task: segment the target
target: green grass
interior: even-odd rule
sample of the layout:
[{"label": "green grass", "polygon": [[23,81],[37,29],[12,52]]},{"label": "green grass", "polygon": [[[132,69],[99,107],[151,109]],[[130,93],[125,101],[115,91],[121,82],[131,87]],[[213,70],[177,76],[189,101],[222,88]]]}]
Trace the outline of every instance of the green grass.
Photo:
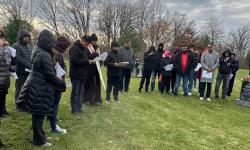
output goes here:
[{"label": "green grass", "polygon": [[[241,84],[240,78],[248,74],[248,70],[241,70],[238,75],[235,84],[233,96],[224,101],[220,100],[209,102],[198,100],[198,97],[194,96],[186,98],[182,96],[175,97],[166,95],[162,96],[156,91],[153,93],[146,93],[138,94],[138,89],[139,79],[136,78],[132,79],[130,93],[120,95],[121,105],[113,102],[109,105],[103,104],[103,107],[85,107],[86,112],[81,115],[81,120],[70,114],[70,95],[71,89],[67,90],[62,99],[59,112],[60,125],[68,130],[68,135],[63,135],[57,134],[52,136],[49,132],[49,122],[45,120],[44,127],[47,134],[53,137],[53,142],[54,146],[49,149],[64,150],[91,150],[108,149],[112,150],[157,149],[188,149],[192,150],[209,149],[213,150],[220,149],[250,149],[250,109],[243,107],[234,104],[234,100],[239,97],[239,93]],[[7,101],[7,107],[11,114],[10,116],[2,120],[0,131],[1,138],[6,144],[11,145],[9,149],[18,150],[40,149],[31,145],[32,134],[31,133],[31,115],[24,113],[16,113],[14,104],[13,83]],[[103,91],[103,97],[106,97]]]}]

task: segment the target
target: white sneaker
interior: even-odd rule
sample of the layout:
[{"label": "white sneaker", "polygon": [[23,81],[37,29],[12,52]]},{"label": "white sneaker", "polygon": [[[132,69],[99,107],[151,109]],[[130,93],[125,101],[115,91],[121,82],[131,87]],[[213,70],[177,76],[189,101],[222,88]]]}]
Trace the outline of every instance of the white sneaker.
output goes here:
[{"label": "white sneaker", "polygon": [[209,98],[207,98],[207,101],[211,102],[211,99]]},{"label": "white sneaker", "polygon": [[181,92],[181,95],[184,95],[184,92]]},{"label": "white sneaker", "polygon": [[196,88],[192,89],[196,92],[198,92],[198,90]]},{"label": "white sneaker", "polygon": [[203,101],[205,99],[202,97],[200,97],[200,100]]},{"label": "white sneaker", "polygon": [[67,130],[60,127],[61,126],[56,125],[56,131],[59,133],[63,134],[67,134]]},{"label": "white sneaker", "polygon": [[110,104],[110,101],[106,101],[106,104]]},{"label": "white sneaker", "polygon": [[192,93],[190,92],[188,92],[188,96],[192,96]]},{"label": "white sneaker", "polygon": [[44,147],[49,147],[53,146],[53,144],[48,142],[46,142],[46,143],[41,146]]}]

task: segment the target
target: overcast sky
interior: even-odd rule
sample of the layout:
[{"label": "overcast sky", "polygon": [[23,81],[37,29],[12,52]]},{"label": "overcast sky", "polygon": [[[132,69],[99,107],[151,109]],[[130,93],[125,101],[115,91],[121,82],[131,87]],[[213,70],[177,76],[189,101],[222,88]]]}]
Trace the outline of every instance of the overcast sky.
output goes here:
[{"label": "overcast sky", "polygon": [[224,29],[227,32],[241,24],[249,24],[250,26],[250,0],[165,0],[167,5],[170,10],[176,10],[181,12],[185,12],[189,18],[190,19],[194,20],[199,28],[201,28],[204,24],[204,22],[208,17],[212,16],[216,16],[220,20],[222,20]]}]

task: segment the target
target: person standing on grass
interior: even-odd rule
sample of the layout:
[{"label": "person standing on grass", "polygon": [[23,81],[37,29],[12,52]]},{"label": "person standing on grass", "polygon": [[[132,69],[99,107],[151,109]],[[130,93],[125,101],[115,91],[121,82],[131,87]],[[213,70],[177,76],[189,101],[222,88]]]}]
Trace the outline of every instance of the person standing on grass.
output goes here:
[{"label": "person standing on grass", "polygon": [[43,124],[45,116],[51,116],[53,112],[52,106],[55,99],[55,89],[60,89],[60,91],[66,91],[66,85],[64,81],[60,79],[56,76],[54,57],[54,51],[53,49],[56,43],[55,37],[49,30],[44,30],[40,32],[37,43],[33,50],[31,61],[32,61],[32,68],[31,72],[23,86],[18,99],[16,103],[17,103],[18,110],[27,112],[32,114],[33,143],[33,144],[37,146],[48,147],[52,146],[52,143],[47,142],[44,130],[43,129]]},{"label": "person standing on grass", "polygon": [[26,80],[29,74],[29,71],[26,69],[31,70],[32,66],[31,62],[32,46],[30,45],[31,41],[31,37],[28,31],[24,29],[21,29],[18,33],[18,39],[19,41],[12,46],[16,49],[16,66],[17,70],[16,71],[18,78],[17,80],[16,78],[15,89],[15,100],[17,100],[22,87]]},{"label": "person standing on grass", "polygon": [[71,113],[76,115],[80,114],[82,110],[83,94],[85,90],[85,86],[88,75],[88,68],[89,64],[93,64],[96,63],[92,60],[89,60],[88,55],[89,51],[87,47],[88,47],[91,42],[91,37],[86,35],[81,38],[81,39],[76,41],[69,50],[70,62],[70,78],[72,83],[71,102]]},{"label": "person standing on grass", "polygon": [[174,66],[176,69],[176,81],[173,95],[176,96],[178,95],[178,89],[180,85],[181,80],[183,81],[182,86],[183,86],[184,96],[188,96],[188,78],[191,71],[194,67],[194,58],[192,53],[188,51],[188,48],[186,47],[182,47],[180,52],[177,54],[176,55],[174,62]]},{"label": "person standing on grass", "polygon": [[196,81],[196,75],[195,71],[197,64],[198,66],[199,60],[199,55],[198,57],[194,50],[194,45],[191,45],[189,47],[188,46],[189,52],[191,52],[194,58],[193,61],[194,59],[194,63],[193,67],[194,66],[191,70],[189,74],[188,81],[188,95],[191,96],[192,94],[194,82],[195,79]]},{"label": "person standing on grass", "polygon": [[[88,64],[88,74],[87,79],[85,85],[85,89],[83,95],[83,103],[85,103],[89,102],[90,105],[95,106],[99,104],[101,104],[101,90],[100,79],[96,64],[94,63],[90,64]],[[94,61],[94,59],[100,55],[100,51],[96,42],[98,41],[97,35],[93,34],[90,36],[91,42],[87,47],[88,49],[88,59]]]},{"label": "person standing on grass", "polygon": [[10,50],[8,46],[7,45],[8,42],[5,40],[5,36],[4,32],[0,31],[0,118],[3,117],[4,117],[10,113],[6,110],[6,95],[8,94],[8,90],[10,85],[10,72],[15,72],[15,69],[13,65],[12,64],[12,60],[13,60],[10,54]]},{"label": "person standing on grass", "polygon": [[[215,51],[213,49],[213,45],[211,44],[209,44],[206,50],[202,53],[201,60],[202,69],[201,73],[200,88],[200,100],[204,100],[204,95],[206,87],[207,89],[206,97],[207,101],[211,101],[211,98],[210,100],[212,86],[214,74],[215,69],[218,67],[219,63],[219,54]],[[212,72],[212,78],[205,77],[201,74],[203,74],[203,71]]]},{"label": "person standing on grass", "polygon": [[[161,72],[160,63],[161,60],[164,52],[163,50],[164,48],[164,44],[162,43],[161,42],[158,46],[158,48],[156,52],[154,54],[154,64],[153,62],[154,68],[152,73],[151,86],[151,92],[153,92],[155,87],[155,81],[157,76],[159,78]],[[158,84],[158,90],[160,90],[160,86]]]},{"label": "person standing on grass", "polygon": [[139,92],[141,93],[142,88],[143,90],[143,86],[146,79],[145,89],[145,92],[148,92],[149,84],[150,84],[150,80],[153,68],[154,61],[153,57],[154,57],[155,48],[154,46],[150,46],[149,50],[148,51],[144,53],[144,59],[143,68],[142,77],[140,83]]},{"label": "person standing on grass", "polygon": [[[56,89],[55,92],[54,96],[55,98],[53,102],[53,108],[52,106],[53,112],[52,116],[49,117],[51,129],[52,134],[53,133],[59,133],[66,134],[67,132],[67,130],[60,127],[57,123],[57,116],[59,104],[62,94],[62,92],[66,92],[64,91],[59,90],[61,89]],[[55,62],[60,64],[59,65],[62,67],[63,70],[67,71],[67,67],[64,61],[64,53],[68,48],[70,45],[70,41],[65,37],[59,37],[56,42],[55,51]],[[65,82],[66,75],[65,74],[62,78],[63,81]]]},{"label": "person standing on grass", "polygon": [[233,62],[232,63],[234,64],[232,70],[232,75],[233,75],[230,80],[228,90],[227,96],[229,96],[230,97],[233,90],[234,83],[237,71],[239,70],[239,61],[234,57],[236,57],[236,53],[234,51],[231,55],[232,60]]},{"label": "person standing on grass", "polygon": [[[172,93],[174,93],[174,88],[176,80],[176,68],[173,68],[172,70],[171,85]],[[173,53],[173,60],[175,60],[176,53],[177,55],[180,51],[180,48],[179,47],[175,47]]]},{"label": "person standing on grass", "polygon": [[231,52],[228,48],[225,52],[223,52],[221,59],[220,57],[219,66],[219,70],[216,81],[215,92],[215,97],[218,98],[219,98],[219,90],[221,83],[222,82],[223,82],[222,91],[222,99],[225,99],[227,95],[228,91],[228,86],[230,78],[230,76],[232,73],[233,69],[236,65],[234,63],[232,58],[231,57]]},{"label": "person standing on grass", "polygon": [[169,50],[165,50],[160,63],[161,71],[162,78],[161,85],[159,82],[160,86],[160,93],[163,94],[165,90],[167,94],[171,94],[169,93],[170,89],[170,86],[172,73],[172,69],[170,70],[166,70],[167,65],[169,65],[173,64],[173,58],[171,52]]},{"label": "person standing on grass", "polygon": [[123,91],[127,93],[129,90],[129,86],[131,77],[131,73],[133,69],[135,63],[134,58],[134,51],[131,47],[131,41],[129,40],[125,40],[124,45],[119,51],[120,54],[122,58],[123,63],[124,62],[128,62],[129,64],[125,67],[121,69],[120,83],[119,87],[119,91],[122,92],[124,92]]},{"label": "person standing on grass", "polygon": [[111,51],[109,52],[107,57],[104,63],[107,67],[107,82],[106,99],[106,103],[109,104],[110,102],[110,95],[113,87],[113,92],[114,100],[117,102],[119,102],[119,96],[118,98],[119,90],[119,80],[121,68],[117,65],[121,62],[122,59],[119,53],[118,54],[119,46],[117,42],[112,42],[111,45]]}]

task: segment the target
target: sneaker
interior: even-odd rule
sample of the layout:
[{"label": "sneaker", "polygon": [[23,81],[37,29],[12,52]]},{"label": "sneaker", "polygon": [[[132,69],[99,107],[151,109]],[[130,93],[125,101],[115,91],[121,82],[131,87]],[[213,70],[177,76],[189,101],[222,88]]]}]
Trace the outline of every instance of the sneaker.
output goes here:
[{"label": "sneaker", "polygon": [[63,134],[67,134],[67,130],[60,127],[61,126],[56,125],[56,132]]},{"label": "sneaker", "polygon": [[110,101],[106,100],[106,104],[110,104]]},{"label": "sneaker", "polygon": [[211,99],[209,98],[207,98],[207,101],[211,102]]},{"label": "sneaker", "polygon": [[219,96],[215,96],[216,99],[219,99]]},{"label": "sneaker", "polygon": [[48,142],[46,142],[46,143],[41,146],[44,147],[49,147],[53,146],[53,144]]},{"label": "sneaker", "polygon": [[222,99],[226,99],[226,97],[224,96],[222,96]]},{"label": "sneaker", "polygon": [[190,92],[188,92],[188,96],[192,96],[192,93]]},{"label": "sneaker", "polygon": [[205,99],[202,97],[200,97],[200,100],[203,101]]},{"label": "sneaker", "polygon": [[192,89],[196,92],[198,92],[198,90],[196,88]]},{"label": "sneaker", "polygon": [[184,95],[184,92],[181,92],[181,95]]}]

